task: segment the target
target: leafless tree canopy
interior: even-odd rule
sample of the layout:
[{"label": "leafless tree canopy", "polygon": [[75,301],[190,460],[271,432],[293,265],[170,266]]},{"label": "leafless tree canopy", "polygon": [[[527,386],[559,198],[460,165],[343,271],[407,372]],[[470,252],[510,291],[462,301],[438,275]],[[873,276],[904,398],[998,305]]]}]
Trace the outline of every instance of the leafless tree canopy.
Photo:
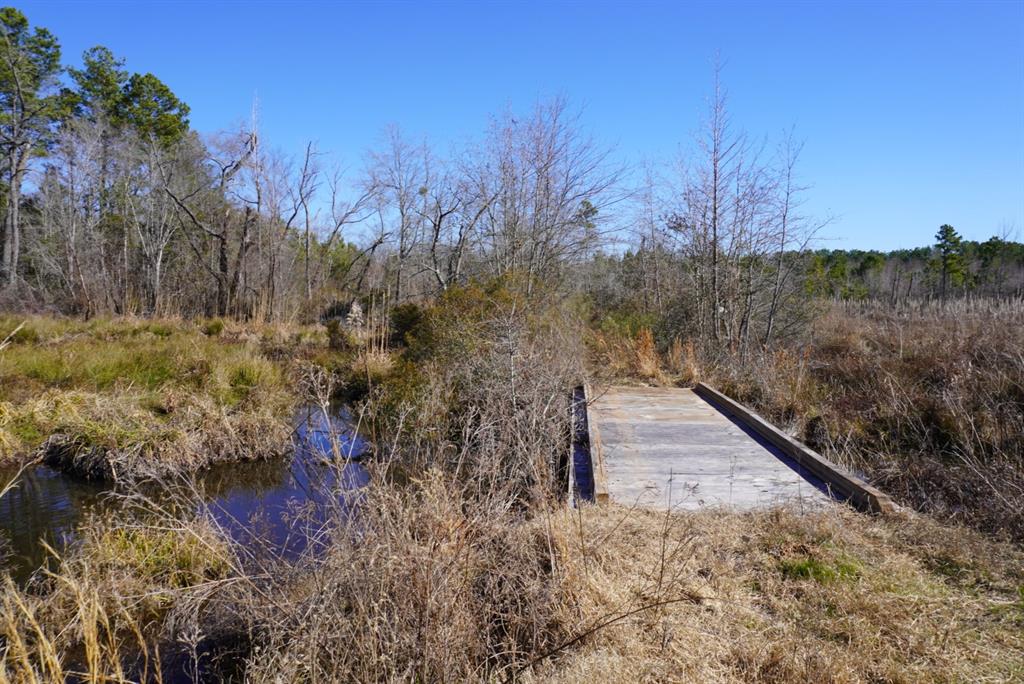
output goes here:
[{"label": "leafless tree canopy", "polygon": [[623,169],[611,162],[610,153],[587,136],[563,99],[538,105],[526,118],[508,113],[495,119],[480,140],[441,156],[424,141],[411,141],[396,127],[388,127],[379,147],[367,153],[363,169],[344,173],[311,143],[295,159],[272,149],[261,140],[255,125],[204,139],[192,132],[170,145],[99,118],[75,118],[60,127],[49,155],[39,163],[41,182],[30,203],[31,213],[18,286],[32,293],[38,302],[75,313],[218,315],[266,319],[314,317],[328,304],[371,289],[395,302],[430,296],[471,278],[516,275],[530,288],[534,282],[556,280],[600,248],[613,224],[613,208],[625,199]]}]

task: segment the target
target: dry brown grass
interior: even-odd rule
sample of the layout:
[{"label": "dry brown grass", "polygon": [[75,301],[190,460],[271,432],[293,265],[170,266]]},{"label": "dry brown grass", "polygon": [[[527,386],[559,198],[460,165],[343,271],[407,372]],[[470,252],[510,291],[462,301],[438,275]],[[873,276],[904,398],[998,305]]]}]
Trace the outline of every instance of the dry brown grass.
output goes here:
[{"label": "dry brown grass", "polygon": [[661,377],[660,360],[654,342],[653,335],[650,329],[645,327],[641,329],[633,342],[634,364],[635,371],[643,378],[657,379]]},{"label": "dry brown grass", "polygon": [[330,549],[287,563],[244,564],[251,551],[234,546],[202,521],[160,516],[117,526],[95,526],[55,573],[29,593],[9,585],[2,591],[0,681],[61,681],[73,671],[136,679],[144,667],[169,677],[196,668],[205,678],[229,676],[255,682],[344,681],[745,682],[1014,681],[1024,674],[1024,552],[964,529],[943,526],[916,515],[890,519],[864,516],[839,506],[806,515],[782,509],[744,514],[716,511],[670,514],[610,507],[569,510],[557,507],[517,513],[500,499],[481,499],[437,468],[399,487],[379,478],[362,503],[359,522],[334,520]]},{"label": "dry brown grass", "polygon": [[712,511],[671,515],[634,511],[615,506],[564,514],[554,522],[556,535],[573,555],[566,563],[566,578],[576,602],[565,605],[566,617],[577,631],[608,622],[586,639],[537,668],[530,680],[560,682],[694,682],[818,682],[1012,681],[1024,676],[1024,556],[1019,549],[987,541],[974,532],[941,526],[920,517],[889,520],[865,517],[840,507],[805,515],[783,510],[746,514]]},{"label": "dry brown grass", "polygon": [[[669,382],[669,376],[664,372],[662,359],[658,352],[650,328],[643,327],[633,336],[591,331],[591,346],[595,349],[600,360],[596,372],[601,375],[613,377],[625,377],[658,384]],[[680,346],[670,348],[667,360],[667,368],[674,373],[677,367],[681,370],[685,367],[684,347]]]},{"label": "dry brown grass", "polygon": [[694,343],[691,339],[684,343],[680,338],[676,336],[665,355],[665,361],[668,371],[681,382],[688,384],[694,384],[700,381],[700,368]]}]

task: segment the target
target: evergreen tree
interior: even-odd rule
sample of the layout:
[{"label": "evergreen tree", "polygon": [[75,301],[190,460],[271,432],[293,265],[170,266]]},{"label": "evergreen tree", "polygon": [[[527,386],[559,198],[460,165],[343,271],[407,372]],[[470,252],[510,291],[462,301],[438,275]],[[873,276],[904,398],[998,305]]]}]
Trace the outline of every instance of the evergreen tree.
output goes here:
[{"label": "evergreen tree", "polygon": [[57,39],[45,28],[30,29],[28,19],[17,8],[0,8],[0,154],[2,158],[2,179],[6,187],[6,211],[0,234],[0,275],[9,283],[15,282],[17,276],[21,236],[20,213],[22,188],[32,157],[45,152],[53,130],[54,123],[62,117],[65,101],[59,88],[61,51]]},{"label": "evergreen tree", "polygon": [[130,125],[144,138],[154,140],[164,145],[170,145],[178,141],[188,129],[189,124],[188,117],[190,110],[187,104],[178,99],[168,86],[152,74],[147,73],[143,75],[133,74],[123,88],[123,102],[120,114],[123,121]]},{"label": "evergreen tree", "polygon": [[941,273],[941,298],[946,299],[949,286],[960,286],[965,282],[967,274],[965,262],[962,251],[962,238],[950,224],[943,224],[936,235],[938,256],[938,268]]},{"label": "evergreen tree", "polygon": [[98,45],[83,54],[83,68],[69,70],[77,87],[76,102],[80,114],[95,121],[103,117],[115,128],[128,126],[145,140],[152,140],[166,146],[176,143],[188,129],[190,108],[177,97],[169,87],[153,74],[129,74],[124,68],[124,61],[115,57],[109,49]]},{"label": "evergreen tree", "polygon": [[84,116],[96,122],[103,115],[113,124],[120,118],[124,97],[123,90],[128,81],[129,75],[124,68],[124,60],[118,58],[106,47],[96,46],[83,53],[83,69],[69,69],[69,73],[77,88],[75,95],[76,114]]}]

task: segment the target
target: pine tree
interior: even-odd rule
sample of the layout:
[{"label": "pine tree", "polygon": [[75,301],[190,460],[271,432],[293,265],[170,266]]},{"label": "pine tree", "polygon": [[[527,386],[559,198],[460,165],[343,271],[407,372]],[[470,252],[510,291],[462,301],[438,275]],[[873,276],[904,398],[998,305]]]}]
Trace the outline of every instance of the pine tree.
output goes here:
[{"label": "pine tree", "polygon": [[79,112],[94,121],[102,116],[114,127],[128,126],[146,140],[153,140],[167,147],[177,142],[188,129],[190,109],[158,78],[152,74],[129,74],[124,68],[125,63],[105,47],[97,46],[83,53],[83,68],[68,70],[78,88],[76,95]]},{"label": "pine tree", "polygon": [[966,266],[962,251],[962,238],[950,224],[943,224],[936,235],[938,256],[938,267],[941,273],[941,297],[945,300],[950,286],[960,286],[965,282],[967,274]]},{"label": "pine tree", "polygon": [[123,90],[130,76],[124,68],[124,60],[118,58],[108,49],[102,46],[96,46],[83,53],[83,69],[70,68],[68,72],[77,87],[75,97],[76,113],[95,121],[101,117],[105,117],[112,123],[118,120],[124,99]]},{"label": "pine tree", "polygon": [[45,151],[55,122],[61,117],[64,100],[59,89],[60,63],[60,49],[57,39],[45,28],[30,29],[28,19],[16,8],[0,7],[0,154],[3,160],[2,180],[6,185],[6,213],[0,232],[0,271],[7,282],[12,283],[16,281],[20,251],[20,215],[22,186],[29,169],[31,159]]}]

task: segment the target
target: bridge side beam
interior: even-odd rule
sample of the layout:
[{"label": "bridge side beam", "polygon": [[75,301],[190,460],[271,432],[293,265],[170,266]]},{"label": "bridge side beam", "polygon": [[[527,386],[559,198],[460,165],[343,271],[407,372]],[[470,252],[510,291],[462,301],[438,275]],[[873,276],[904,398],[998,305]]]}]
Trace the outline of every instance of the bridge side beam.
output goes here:
[{"label": "bridge side beam", "polygon": [[898,506],[885,494],[822,456],[802,443],[777,428],[750,409],[728,397],[705,383],[698,383],[694,390],[699,396],[749,427],[824,482],[827,486],[861,510],[877,513],[890,514],[898,511]]}]

